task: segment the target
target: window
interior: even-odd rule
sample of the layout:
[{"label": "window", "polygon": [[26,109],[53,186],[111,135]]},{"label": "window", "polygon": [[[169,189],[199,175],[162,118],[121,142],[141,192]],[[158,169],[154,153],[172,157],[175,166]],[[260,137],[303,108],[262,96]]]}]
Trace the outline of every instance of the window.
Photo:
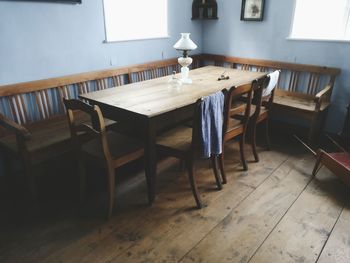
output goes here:
[{"label": "window", "polygon": [[295,0],[296,2],[294,17],[290,38],[303,39],[328,40],[350,40],[350,24],[349,20],[350,14],[350,0]]},{"label": "window", "polygon": [[156,38],[168,37],[168,19],[167,0],[104,0],[105,29],[106,33],[106,42],[132,40]]}]

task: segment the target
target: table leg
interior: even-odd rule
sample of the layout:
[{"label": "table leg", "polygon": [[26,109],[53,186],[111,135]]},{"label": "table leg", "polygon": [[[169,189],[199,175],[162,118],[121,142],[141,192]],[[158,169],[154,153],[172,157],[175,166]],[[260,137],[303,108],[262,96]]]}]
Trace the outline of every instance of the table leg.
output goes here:
[{"label": "table leg", "polygon": [[145,141],[145,171],[148,189],[148,192],[149,204],[152,205],[154,200],[155,200],[156,190],[156,168],[157,164],[156,151],[156,133],[155,128],[152,122],[150,119],[146,121],[146,125],[144,141]]}]

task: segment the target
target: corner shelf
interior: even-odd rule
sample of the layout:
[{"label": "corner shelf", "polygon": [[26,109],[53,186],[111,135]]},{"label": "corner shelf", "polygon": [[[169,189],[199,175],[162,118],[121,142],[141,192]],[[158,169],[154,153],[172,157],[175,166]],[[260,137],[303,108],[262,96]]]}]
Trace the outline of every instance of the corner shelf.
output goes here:
[{"label": "corner shelf", "polygon": [[217,14],[217,4],[216,0],[193,0],[192,7],[192,20],[214,20],[218,19]]}]

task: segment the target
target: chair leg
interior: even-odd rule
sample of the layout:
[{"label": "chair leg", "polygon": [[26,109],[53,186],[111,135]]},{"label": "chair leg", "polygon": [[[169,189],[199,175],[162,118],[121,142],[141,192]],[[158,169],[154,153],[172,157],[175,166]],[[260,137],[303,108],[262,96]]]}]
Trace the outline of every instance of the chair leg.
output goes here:
[{"label": "chair leg", "polygon": [[316,176],[317,172],[319,171],[319,167],[321,163],[323,154],[322,151],[320,152],[316,155],[316,161],[312,174],[312,176]]},{"label": "chair leg", "polygon": [[187,166],[189,179],[191,186],[192,192],[196,202],[197,208],[199,208],[199,209],[203,207],[201,199],[197,186],[195,179],[194,172],[194,165],[193,160],[188,160],[187,162]]},{"label": "chair leg", "polygon": [[240,149],[240,154],[243,167],[243,170],[246,171],[248,170],[247,162],[246,161],[244,152],[245,142],[245,134],[242,134],[240,140],[239,139]]},{"label": "chair leg", "polygon": [[221,178],[219,174],[217,161],[217,157],[216,155],[212,155],[211,157],[212,167],[214,172],[216,183],[219,191],[220,189],[221,191],[222,187]]},{"label": "chair leg", "polygon": [[107,167],[107,185],[108,199],[108,203],[107,218],[108,220],[111,216],[113,211],[114,206],[115,190],[115,170],[112,166],[108,164]]},{"label": "chair leg", "polygon": [[12,178],[13,175],[12,170],[12,158],[11,158],[6,154],[5,154],[1,157],[3,157],[3,161],[4,167],[5,176],[9,177],[7,178]]},{"label": "chair leg", "polygon": [[322,112],[315,112],[313,115],[313,116],[310,127],[309,136],[309,143],[313,146],[317,146],[319,141],[319,137],[323,130],[323,128],[327,114],[327,110],[326,110]]},{"label": "chair leg", "polygon": [[83,203],[85,199],[86,193],[86,162],[85,162],[83,157],[78,157],[78,161],[79,177],[79,199],[80,203]]},{"label": "chair leg", "polygon": [[259,162],[259,158],[256,147],[256,128],[257,124],[256,121],[254,121],[252,126],[251,137],[251,141],[252,149],[255,161],[258,162]]},{"label": "chair leg", "polygon": [[227,179],[224,168],[224,149],[223,152],[218,156],[219,158],[219,165],[222,178],[222,183],[225,184],[227,183]]},{"label": "chair leg", "polygon": [[267,146],[267,150],[269,150],[270,152],[271,148],[271,143],[269,133],[269,119],[266,119],[264,126],[265,124],[265,137]]},{"label": "chair leg", "polygon": [[24,170],[25,181],[28,186],[30,193],[33,199],[36,200],[38,199],[38,192],[36,180],[33,173],[33,168],[29,156],[23,156],[22,159],[23,157],[22,161]]}]

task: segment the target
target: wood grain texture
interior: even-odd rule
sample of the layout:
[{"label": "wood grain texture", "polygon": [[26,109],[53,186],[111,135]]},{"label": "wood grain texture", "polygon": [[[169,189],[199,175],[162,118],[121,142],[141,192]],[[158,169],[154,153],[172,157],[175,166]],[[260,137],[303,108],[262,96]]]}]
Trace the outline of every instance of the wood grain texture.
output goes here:
[{"label": "wood grain texture", "polygon": [[224,89],[228,89],[233,86],[238,86],[250,83],[254,80],[265,75],[266,73],[251,72],[232,69],[227,69],[226,74],[230,76],[230,80],[219,81],[217,80],[224,70],[220,67],[208,66],[190,71],[190,77],[193,81],[193,84],[187,85],[183,85],[178,88],[171,87],[167,82],[170,77],[165,77],[131,84],[105,90],[82,95],[80,97],[89,101],[107,105],[111,107],[115,107],[136,113],[148,117],[153,117],[194,103],[199,99]]},{"label": "wood grain texture", "polygon": [[181,262],[247,262],[275,226],[283,216],[296,199],[311,178],[299,170],[311,163],[311,159],[308,159],[295,162],[292,157],[284,163],[259,187],[237,207],[223,220],[192,250],[187,254]]},{"label": "wood grain texture", "polygon": [[[105,262],[138,262],[143,260],[147,262],[176,262],[186,254],[189,247],[193,246],[206,234],[207,230],[213,227],[219,222],[236,206],[268,177],[288,156],[265,152],[262,165],[252,164],[250,172],[242,172],[233,162],[237,162],[235,148],[229,146],[227,154],[233,156],[227,166],[230,180],[223,191],[213,191],[213,176],[206,162],[199,164],[198,169],[198,182],[201,189],[205,190],[204,199],[208,206],[200,210],[189,209],[187,204],[193,202],[191,194],[188,190],[188,181],[184,171],[171,171],[176,175],[184,174],[171,184],[167,183],[160,188],[160,192],[157,197],[157,201],[152,208],[144,209],[140,207],[136,210],[131,209],[125,214],[120,215],[111,222],[112,229],[104,228],[96,236],[97,230],[91,233],[91,239],[84,239],[49,258],[46,262],[69,261],[80,260],[84,262],[98,261]],[[191,232],[192,239],[187,235]],[[91,250],[90,244],[95,244]],[[164,239],[167,242],[159,242]],[[231,199],[232,195],[236,197]]]},{"label": "wood grain texture", "polygon": [[[200,254],[200,258],[219,259],[211,262],[246,262],[250,260],[256,262],[264,262],[262,255],[272,244],[272,250],[267,254],[275,257],[268,262],[316,262],[314,253],[321,254],[318,262],[348,262],[350,202],[348,195],[348,188],[344,187],[337,178],[321,170],[319,175],[308,185],[314,160],[310,157],[306,159],[302,147],[295,147],[295,142],[277,141],[274,135],[272,151],[262,151],[260,155],[261,159],[260,163],[250,163],[250,171],[244,172],[239,168],[238,149],[235,144],[228,144],[226,154],[232,157],[226,162],[228,182],[221,191],[214,191],[212,174],[206,161],[198,163],[199,183],[207,207],[201,210],[191,210],[187,204],[193,202],[185,171],[179,168],[179,164],[170,159],[162,161],[159,167],[159,191],[157,202],[151,207],[144,205],[146,198],[145,194],[146,190],[143,172],[137,172],[126,181],[117,183],[118,203],[117,213],[107,223],[99,216],[103,199],[91,195],[94,205],[89,203],[82,214],[70,212],[77,208],[73,205],[63,209],[56,209],[56,203],[50,208],[51,216],[42,217],[43,212],[29,207],[20,211],[22,220],[6,220],[12,216],[7,208],[18,209],[12,206],[4,206],[0,227],[0,262],[164,262],[191,261],[187,258],[195,251]],[[293,258],[274,255],[281,250],[293,254]],[[343,212],[335,222],[334,228],[329,228],[340,213],[338,208],[343,206]],[[202,242],[208,243],[208,248],[203,246]],[[312,249],[310,243],[315,243]]]},{"label": "wood grain texture", "polygon": [[[143,64],[130,65],[128,66],[118,68],[102,70],[77,74],[66,76],[47,79],[33,81],[6,85],[0,86],[0,96],[9,96],[11,95],[25,93],[53,88],[61,86],[65,86],[73,84],[106,78],[130,73],[131,72],[136,72],[141,71],[154,67],[158,68],[166,66],[170,64],[175,65],[177,64],[177,59],[169,59],[167,60],[155,61]],[[191,56],[195,59],[196,59],[196,56]]]},{"label": "wood grain texture", "polygon": [[350,210],[349,206],[345,206],[334,228],[324,249],[323,250],[321,255],[318,261],[320,263],[345,263],[350,262]]},{"label": "wood grain texture", "polygon": [[226,56],[222,55],[206,54],[201,54],[201,59],[209,61],[219,61],[235,63],[242,64],[266,67],[276,69],[283,69],[301,71],[307,72],[311,72],[323,74],[338,75],[340,74],[340,69],[338,68],[327,67],[314,65],[298,64],[294,63],[290,63],[279,61],[266,60],[258,59],[253,59],[234,57]]},{"label": "wood grain texture", "polygon": [[316,262],[320,253],[330,234],[342,210],[342,198],[339,193],[344,193],[338,189],[343,187],[338,180],[333,180],[335,179],[327,169],[323,169],[319,174],[319,177],[311,182],[291,208],[286,215],[275,228],[254,256],[250,262],[270,262],[274,261],[279,262]]}]

